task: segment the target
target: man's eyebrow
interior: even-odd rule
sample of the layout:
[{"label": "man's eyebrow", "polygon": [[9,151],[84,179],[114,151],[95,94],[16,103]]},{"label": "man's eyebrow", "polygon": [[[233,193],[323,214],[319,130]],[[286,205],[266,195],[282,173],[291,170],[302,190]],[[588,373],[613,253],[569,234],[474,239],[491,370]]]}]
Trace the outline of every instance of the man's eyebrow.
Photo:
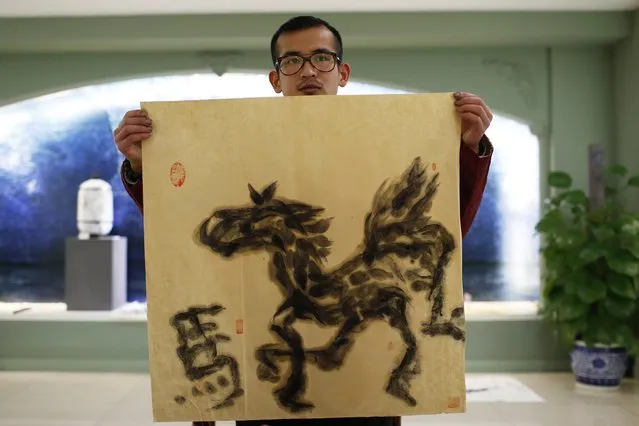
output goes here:
[{"label": "man's eyebrow", "polygon": [[280,55],[280,57],[284,57],[294,55],[299,55],[302,53],[298,51],[287,51]]},{"label": "man's eyebrow", "polygon": [[[336,53],[331,50],[332,49],[323,48],[319,48],[312,51],[311,50],[311,54],[320,53]],[[293,55],[297,56],[301,55],[301,51],[285,51],[280,57],[292,56]]]},{"label": "man's eyebrow", "polygon": [[332,49],[322,48],[318,48],[320,49],[316,49],[311,53],[336,53],[331,50]]}]

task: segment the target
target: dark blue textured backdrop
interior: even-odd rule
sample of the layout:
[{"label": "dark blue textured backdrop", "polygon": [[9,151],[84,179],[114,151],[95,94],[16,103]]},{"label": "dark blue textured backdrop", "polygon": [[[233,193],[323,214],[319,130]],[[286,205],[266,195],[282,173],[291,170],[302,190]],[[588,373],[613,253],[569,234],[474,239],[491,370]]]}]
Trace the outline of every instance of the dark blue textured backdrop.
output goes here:
[{"label": "dark blue textured backdrop", "polygon": [[[76,220],[77,188],[85,180],[95,175],[112,183],[115,199],[115,223],[113,233],[126,236],[129,242],[129,300],[144,300],[144,263],[142,217],[121,184],[119,170],[122,159],[113,144],[112,131],[127,108],[106,106],[102,109],[94,109],[66,115],[62,118],[54,112],[59,108],[59,96],[48,99],[34,100],[0,109],[0,128],[7,127],[13,129],[0,135],[0,301],[63,301],[64,247],[66,237],[77,235]],[[537,294],[521,294],[509,291],[500,262],[501,240],[498,182],[500,178],[500,160],[496,155],[484,199],[474,225],[464,242],[464,288],[478,300],[534,299]],[[16,112],[29,114],[26,119],[23,114],[19,126],[15,124]],[[64,96],[71,99],[74,95],[69,91]]]},{"label": "dark blue textured backdrop", "polygon": [[[113,233],[127,236],[129,243],[129,264],[130,298],[140,299],[144,292],[144,263],[142,219],[136,207],[122,186],[119,175],[119,168],[122,158],[114,147],[112,135],[112,126],[106,111],[91,112],[70,117],[62,122],[46,113],[56,107],[54,98],[48,104],[39,103],[36,108],[29,108],[29,101],[21,106],[30,111],[30,119],[14,132],[0,140],[0,148],[14,147],[19,154],[16,168],[0,168],[0,236],[0,300],[62,301],[63,297],[64,242],[67,237],[77,235],[76,214],[77,190],[83,181],[93,176],[109,181],[113,187],[115,212]],[[19,150],[17,145],[26,143],[30,148]]]}]

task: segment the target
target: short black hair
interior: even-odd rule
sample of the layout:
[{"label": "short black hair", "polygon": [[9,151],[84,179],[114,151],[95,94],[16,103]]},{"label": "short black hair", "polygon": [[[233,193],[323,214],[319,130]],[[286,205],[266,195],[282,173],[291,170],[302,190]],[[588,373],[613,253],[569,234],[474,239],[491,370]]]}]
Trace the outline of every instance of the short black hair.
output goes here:
[{"label": "short black hair", "polygon": [[276,66],[278,57],[278,48],[277,44],[279,37],[283,34],[318,27],[325,27],[331,31],[336,40],[337,54],[341,60],[343,56],[343,45],[341,35],[337,29],[324,20],[313,16],[307,16],[303,15],[294,17],[282,24],[272,37],[270,46],[272,63]]}]

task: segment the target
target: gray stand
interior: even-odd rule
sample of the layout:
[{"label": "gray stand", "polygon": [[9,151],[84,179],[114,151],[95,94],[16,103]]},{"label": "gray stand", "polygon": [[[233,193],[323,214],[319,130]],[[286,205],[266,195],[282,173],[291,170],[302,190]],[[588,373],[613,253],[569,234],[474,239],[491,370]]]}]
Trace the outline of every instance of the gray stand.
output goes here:
[{"label": "gray stand", "polygon": [[65,282],[65,299],[68,310],[84,311],[89,310],[114,310],[127,303],[127,238],[118,236],[108,236],[88,239],[70,238],[66,239]]}]

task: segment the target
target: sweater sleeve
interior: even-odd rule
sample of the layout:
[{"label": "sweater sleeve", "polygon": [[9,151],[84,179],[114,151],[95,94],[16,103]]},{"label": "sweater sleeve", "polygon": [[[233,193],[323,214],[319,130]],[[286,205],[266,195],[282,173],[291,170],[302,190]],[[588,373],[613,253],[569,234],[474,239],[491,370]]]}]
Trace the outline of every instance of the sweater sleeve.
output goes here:
[{"label": "sweater sleeve", "polygon": [[462,141],[460,153],[460,216],[461,220],[462,238],[466,235],[470,229],[481,203],[485,188],[492,158],[493,147],[489,139],[484,135],[480,143],[480,152],[476,153],[468,147]]},{"label": "sweater sleeve", "polygon": [[125,189],[129,195],[136,204],[143,215],[143,180],[141,176],[139,178],[131,177],[128,172],[129,168],[126,159],[120,168],[121,179],[123,183]]}]

